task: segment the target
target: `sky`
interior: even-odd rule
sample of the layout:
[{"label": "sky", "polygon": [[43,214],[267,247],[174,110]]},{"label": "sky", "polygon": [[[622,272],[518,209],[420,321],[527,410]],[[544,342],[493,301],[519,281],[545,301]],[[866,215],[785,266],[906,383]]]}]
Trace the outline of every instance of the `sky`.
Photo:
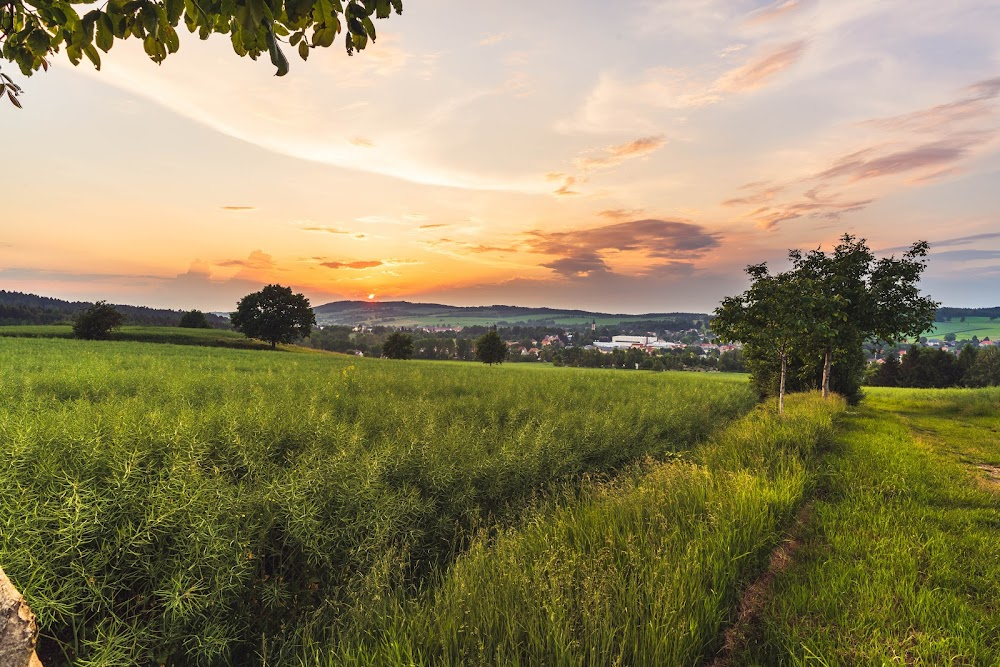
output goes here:
[{"label": "sky", "polygon": [[63,298],[230,312],[240,297],[270,283],[290,285],[317,305],[341,299],[430,301],[458,305],[502,304],[575,308],[621,313],[713,310],[722,298],[746,289],[745,265],[767,261],[776,271],[785,268],[788,249],[830,249],[845,232],[865,239],[879,255],[902,254],[915,240],[929,240],[932,252],[920,287],[944,305],[976,307],[1000,305],[1000,4],[993,0],[687,0],[683,2],[552,0],[514,8],[508,0],[406,0],[404,14],[377,23],[378,41],[351,58],[338,43],[302,62],[288,50],[292,71],[278,79],[269,61],[237,57],[224,34],[203,42],[184,33],[180,50],[158,67],[133,40],[117,42],[98,73],[87,61],[75,68],[59,53],[48,72],[21,78],[23,111],[1,104],[5,155],[0,173],[0,288]]}]

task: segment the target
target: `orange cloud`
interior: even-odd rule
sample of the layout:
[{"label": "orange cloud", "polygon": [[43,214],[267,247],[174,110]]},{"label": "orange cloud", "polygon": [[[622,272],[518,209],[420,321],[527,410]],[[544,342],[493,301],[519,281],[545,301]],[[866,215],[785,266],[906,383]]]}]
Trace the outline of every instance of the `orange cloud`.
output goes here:
[{"label": "orange cloud", "polygon": [[805,49],[806,41],[796,41],[771,50],[735,69],[728,72],[718,79],[714,87],[719,90],[730,92],[743,92],[757,89],[765,85],[771,79],[798,62]]},{"label": "orange cloud", "polygon": [[750,26],[758,25],[770,22],[780,18],[799,9],[802,4],[799,0],[777,0],[771,4],[750,13],[744,23],[745,25]]},{"label": "orange cloud", "polygon": [[221,206],[222,210],[238,212],[241,211],[247,211],[254,210],[257,208],[253,206]]},{"label": "orange cloud", "polygon": [[347,269],[360,270],[378,267],[383,265],[385,263],[380,260],[371,260],[369,261],[364,261],[342,262],[335,261],[321,262],[320,265],[331,269]]},{"label": "orange cloud", "polygon": [[666,143],[666,139],[662,136],[656,136],[642,137],[623,144],[610,146],[604,149],[604,154],[596,157],[585,156],[577,158],[575,164],[578,168],[586,170],[616,166],[628,159],[645,156],[659,149]]}]

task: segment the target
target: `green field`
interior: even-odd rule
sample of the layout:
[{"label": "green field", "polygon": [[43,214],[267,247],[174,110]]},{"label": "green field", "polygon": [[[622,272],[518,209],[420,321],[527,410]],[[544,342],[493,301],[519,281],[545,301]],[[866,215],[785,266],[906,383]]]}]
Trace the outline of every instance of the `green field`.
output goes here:
[{"label": "green field", "polygon": [[355,646],[366,625],[382,618],[378,601],[417,600],[464,552],[535,519],[553,499],[612,485],[660,462],[683,456],[716,429],[750,410],[754,400],[744,380],[719,375],[634,373],[357,359],[330,354],[292,354],[130,342],[0,338],[0,527],[0,563],[29,599],[43,626],[42,654],[46,664],[290,664],[310,637],[325,637],[332,627],[343,631],[343,647]]},{"label": "green field", "polygon": [[[241,349],[261,349],[270,348],[267,343],[246,338],[243,334],[234,331],[215,329],[201,329],[155,326],[125,326],[110,333],[108,337],[109,341],[131,341],[136,342],[225,347]],[[71,325],[19,325],[17,326],[0,326],[0,338],[74,338]]]},{"label": "green field", "polygon": [[987,317],[967,317],[965,322],[960,322],[958,318],[954,318],[952,322],[935,322],[931,332],[924,334],[927,338],[942,338],[949,333],[954,333],[958,340],[969,339],[974,335],[981,340],[988,337],[992,340],[1000,340],[1000,320],[991,320]]},{"label": "green field", "polygon": [[[697,665],[721,655],[738,665],[993,664],[1000,662],[1000,540],[1000,390],[870,390],[865,404],[845,414],[844,402],[809,394],[789,396],[785,419],[755,401],[744,375],[622,372],[518,364],[496,367],[456,362],[414,362],[118,341],[0,337],[0,562],[40,617],[43,664],[110,667],[120,665]],[[762,595],[759,616],[744,617],[745,601],[790,532],[801,547]],[[743,643],[723,634],[739,618]]]},{"label": "green field", "polygon": [[918,390],[868,389],[869,399],[846,423],[802,539],[802,547],[789,571],[778,578],[753,646],[736,664],[755,665],[998,665],[1000,656],[1000,388],[973,390]]}]

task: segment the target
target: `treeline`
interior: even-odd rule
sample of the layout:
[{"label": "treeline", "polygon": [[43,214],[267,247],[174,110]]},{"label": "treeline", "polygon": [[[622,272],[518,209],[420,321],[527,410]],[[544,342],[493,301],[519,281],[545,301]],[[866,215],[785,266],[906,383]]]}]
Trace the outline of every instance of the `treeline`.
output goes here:
[{"label": "treeline", "polygon": [[[73,302],[31,294],[12,291],[0,290],[0,326],[68,324],[82,311],[93,305],[89,302]],[[127,324],[142,326],[178,326],[185,312],[139,306],[114,304],[114,309],[125,316]],[[205,318],[212,328],[229,328],[228,318],[206,313]]]},{"label": "treeline", "polygon": [[564,366],[590,368],[611,368],[660,371],[675,370],[693,370],[735,372],[747,372],[742,353],[739,349],[720,353],[716,350],[704,350],[693,346],[659,351],[649,354],[638,348],[618,349],[605,353],[595,349],[586,349],[578,347],[550,350],[551,357],[546,359],[546,351],[542,351],[542,359],[551,362],[557,366]]},{"label": "treeline", "polygon": [[882,364],[873,364],[867,384],[873,386],[920,388],[977,387],[1000,386],[1000,348],[995,346],[981,347],[966,345],[957,356],[944,350],[914,345],[901,357],[892,351]]},{"label": "treeline", "polygon": [[942,322],[948,322],[955,318],[972,317],[986,317],[994,320],[1000,317],[1000,306],[995,307],[981,308],[967,308],[945,307],[938,308],[936,314],[935,321]]}]

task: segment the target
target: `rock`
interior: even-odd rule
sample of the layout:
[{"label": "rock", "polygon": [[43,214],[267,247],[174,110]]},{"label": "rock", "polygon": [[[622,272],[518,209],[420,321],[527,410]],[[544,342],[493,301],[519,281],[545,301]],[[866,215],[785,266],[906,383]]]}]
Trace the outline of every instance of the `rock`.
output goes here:
[{"label": "rock", "polygon": [[34,615],[21,595],[0,567],[0,667],[42,667],[34,651],[37,640],[38,631]]}]

